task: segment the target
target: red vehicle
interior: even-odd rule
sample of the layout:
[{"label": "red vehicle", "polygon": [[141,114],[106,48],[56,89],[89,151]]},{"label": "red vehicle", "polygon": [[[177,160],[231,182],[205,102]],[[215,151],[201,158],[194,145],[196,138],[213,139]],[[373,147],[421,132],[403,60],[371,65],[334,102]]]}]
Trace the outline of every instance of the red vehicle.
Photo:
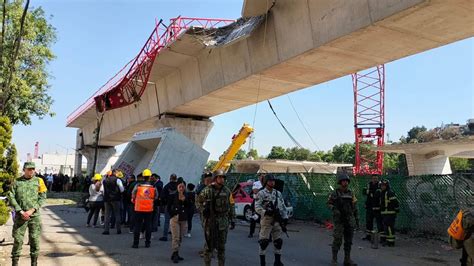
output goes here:
[{"label": "red vehicle", "polygon": [[[253,214],[251,207],[253,200],[254,199],[250,196],[252,193],[253,180],[248,180],[250,181],[240,183],[235,186],[232,193],[234,198],[235,204],[235,211],[237,217],[242,217],[249,222]],[[286,199],[285,202],[288,216],[290,219],[293,215],[293,208]]]}]

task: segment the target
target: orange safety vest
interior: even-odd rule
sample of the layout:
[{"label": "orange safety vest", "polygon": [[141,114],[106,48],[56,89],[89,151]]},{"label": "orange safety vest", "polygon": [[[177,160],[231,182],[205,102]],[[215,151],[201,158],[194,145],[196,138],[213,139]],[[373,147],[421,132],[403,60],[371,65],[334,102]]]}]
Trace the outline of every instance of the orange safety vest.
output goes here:
[{"label": "orange safety vest", "polygon": [[450,236],[457,240],[464,240],[466,236],[465,232],[462,226],[462,222],[463,212],[461,209],[457,215],[450,226],[447,231]]},{"label": "orange safety vest", "polygon": [[135,201],[135,211],[142,212],[152,212],[153,210],[153,205],[155,198],[155,189],[153,186],[149,185],[141,184],[142,185],[138,185],[137,190]]}]

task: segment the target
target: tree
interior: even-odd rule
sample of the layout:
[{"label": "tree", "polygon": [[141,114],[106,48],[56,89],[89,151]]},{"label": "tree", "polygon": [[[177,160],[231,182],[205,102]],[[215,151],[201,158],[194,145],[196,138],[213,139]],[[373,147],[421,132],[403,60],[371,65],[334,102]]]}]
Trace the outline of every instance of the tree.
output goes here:
[{"label": "tree", "polygon": [[17,177],[19,176],[18,169],[19,169],[18,162],[18,157],[16,147],[14,144],[11,144],[7,151],[7,153],[5,159],[5,171],[9,173],[12,177]]},{"label": "tree", "polygon": [[287,157],[286,151],[283,147],[279,146],[273,146],[271,149],[270,153],[268,154],[267,159],[287,159],[288,155]]},{"label": "tree", "polygon": [[316,151],[312,153],[311,153],[309,157],[309,160],[312,161],[319,162],[323,160],[324,152],[322,151]]},{"label": "tree", "polygon": [[355,162],[355,144],[351,143],[344,143],[339,145],[335,145],[332,150],[333,156],[333,161],[338,162],[352,163],[353,165]]},{"label": "tree", "polygon": [[399,154],[393,153],[384,153],[383,170],[385,174],[397,174],[400,172],[399,165],[400,163],[399,158]]},{"label": "tree", "polygon": [[287,159],[291,160],[302,161],[309,160],[310,154],[311,154],[310,150],[303,148],[294,147],[286,150],[287,158]]},{"label": "tree", "polygon": [[450,157],[449,159],[453,172],[466,171],[473,169],[472,167],[471,169],[471,164],[470,164],[468,159],[464,158],[460,158]]},{"label": "tree", "polygon": [[207,171],[211,171],[215,166],[218,162],[218,161],[213,160],[209,160],[206,165],[205,168]]},{"label": "tree", "polygon": [[46,20],[44,11],[40,8],[32,8],[27,12],[29,0],[26,1],[25,9],[23,5],[23,0],[14,0],[13,2],[3,1],[2,12],[2,33],[0,41],[0,116],[7,116],[13,125],[21,123],[26,125],[31,124],[31,116],[42,118],[48,115],[55,115],[50,109],[53,102],[52,98],[47,94],[49,88],[48,81],[49,74],[46,69],[47,65],[54,57],[50,48],[56,39],[56,31]]},{"label": "tree", "polygon": [[400,139],[402,143],[416,143],[421,142],[420,139],[420,134],[427,131],[426,127],[422,126],[421,127],[417,126],[415,126],[407,132],[407,137],[405,138],[401,137],[403,138]]},{"label": "tree", "polygon": [[258,159],[259,158],[258,153],[259,152],[255,149],[251,149],[246,155],[247,159],[248,158]]},{"label": "tree", "polygon": [[240,149],[239,150],[234,157],[235,160],[242,160],[247,158],[246,152],[244,150]]}]

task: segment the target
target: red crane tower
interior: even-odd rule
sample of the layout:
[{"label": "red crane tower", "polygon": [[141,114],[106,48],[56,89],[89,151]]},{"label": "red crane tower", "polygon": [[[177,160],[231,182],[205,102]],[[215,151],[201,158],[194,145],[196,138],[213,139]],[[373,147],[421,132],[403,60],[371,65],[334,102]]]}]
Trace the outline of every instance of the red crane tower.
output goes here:
[{"label": "red crane tower", "polygon": [[384,146],[384,139],[385,117],[384,109],[385,69],[383,64],[365,71],[352,74],[354,97],[354,117],[355,139],[355,160],[354,175],[373,174],[382,174],[383,170],[383,152],[378,151],[374,152],[371,148],[375,145],[378,147]]}]

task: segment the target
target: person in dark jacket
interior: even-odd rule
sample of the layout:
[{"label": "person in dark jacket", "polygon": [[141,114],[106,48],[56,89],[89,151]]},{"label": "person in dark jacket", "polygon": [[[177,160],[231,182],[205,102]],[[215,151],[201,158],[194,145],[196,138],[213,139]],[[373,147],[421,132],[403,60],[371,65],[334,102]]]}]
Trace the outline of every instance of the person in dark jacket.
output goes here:
[{"label": "person in dark jacket", "polygon": [[[160,202],[159,197],[155,204],[155,208],[153,212],[152,231],[155,232],[157,232],[160,225]],[[159,196],[160,195],[161,195],[163,188],[163,181],[162,183],[161,178],[158,174],[154,173],[153,172],[152,177],[155,180],[154,185],[155,188]]]},{"label": "person in dark jacket", "polygon": [[192,223],[193,217],[196,209],[195,206],[195,201],[196,193],[194,192],[195,186],[194,184],[190,183],[187,186],[187,188],[186,195],[189,200],[190,204],[188,205],[187,212],[187,234],[184,236],[189,238],[191,237]]},{"label": "person in dark jacket", "polygon": [[380,194],[381,196],[380,183],[377,175],[372,175],[371,181],[368,183],[365,191],[366,197],[365,207],[366,211],[366,236],[362,239],[371,241],[371,237],[373,230],[374,220],[375,218],[376,222],[378,232],[383,232],[382,220],[380,210]]},{"label": "person in dark jacket", "polygon": [[[167,206],[169,200],[171,200],[177,192],[177,186],[178,184],[177,179],[177,175],[173,173],[173,174],[170,175],[170,182],[163,188],[162,195],[160,195],[160,201],[162,205]],[[163,229],[163,236],[158,240],[162,241],[166,241],[168,240],[167,236],[168,236],[169,227],[170,223],[170,216],[168,211],[166,207],[165,210],[165,217]]]},{"label": "person in dark jacket", "polygon": [[185,191],[185,187],[184,183],[179,183],[177,186],[177,193],[172,194],[168,199],[167,204],[167,210],[169,214],[170,218],[171,231],[172,235],[172,256],[171,258],[174,263],[178,263],[180,259],[183,260],[183,258],[179,256],[179,248],[181,244],[182,238],[186,230],[187,224],[187,220],[188,208],[190,204],[189,198],[187,196]]},{"label": "person in dark jacket", "polygon": [[115,223],[117,230],[117,234],[121,234],[121,221],[120,208],[122,197],[122,193],[124,192],[124,188],[121,180],[113,174],[108,175],[104,181],[104,192],[105,214],[105,231],[101,234],[110,235],[109,231],[111,219],[111,215],[114,215],[115,219]]},{"label": "person in dark jacket", "polygon": [[391,190],[390,186],[390,182],[387,180],[383,180],[381,183],[381,213],[383,224],[384,229],[384,233],[381,237],[382,243],[384,245],[391,246],[395,246],[395,222],[396,216],[399,211],[399,203],[395,193]]}]

